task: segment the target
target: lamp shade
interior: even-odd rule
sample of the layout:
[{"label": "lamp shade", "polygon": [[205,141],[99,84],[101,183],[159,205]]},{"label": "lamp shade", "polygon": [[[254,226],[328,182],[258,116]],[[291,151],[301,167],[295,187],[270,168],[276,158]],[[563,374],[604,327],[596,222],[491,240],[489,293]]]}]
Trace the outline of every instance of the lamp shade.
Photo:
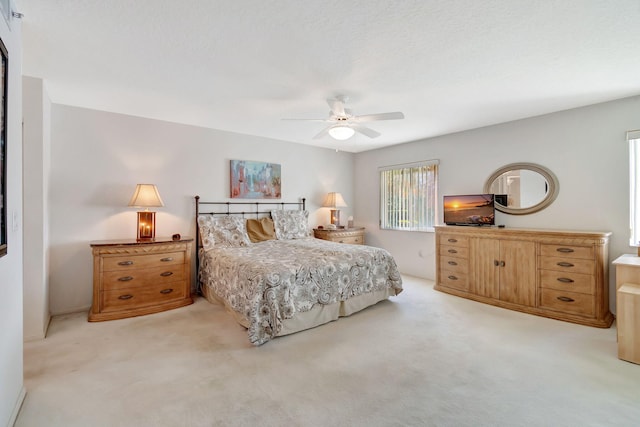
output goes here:
[{"label": "lamp shade", "polygon": [[344,140],[348,139],[354,135],[355,131],[353,128],[346,126],[341,125],[337,125],[330,128],[328,132],[330,136],[337,140]]},{"label": "lamp shade", "polygon": [[132,197],[128,205],[132,207],[163,207],[164,204],[159,194],[156,186],[152,184],[137,184],[136,188]]},{"label": "lamp shade", "polygon": [[341,194],[342,193],[335,192],[331,192],[329,193],[328,193],[324,201],[323,206],[324,207],[336,208],[341,207],[347,207],[347,205],[344,200]]}]

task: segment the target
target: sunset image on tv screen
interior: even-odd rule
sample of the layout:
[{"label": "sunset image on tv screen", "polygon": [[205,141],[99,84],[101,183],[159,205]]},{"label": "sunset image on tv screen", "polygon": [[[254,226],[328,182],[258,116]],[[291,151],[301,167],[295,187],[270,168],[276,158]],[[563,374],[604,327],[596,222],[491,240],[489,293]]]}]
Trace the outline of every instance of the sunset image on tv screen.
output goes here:
[{"label": "sunset image on tv screen", "polygon": [[479,195],[449,196],[444,196],[444,219],[446,224],[492,224],[494,221],[494,216],[493,195],[489,194],[483,194]]}]

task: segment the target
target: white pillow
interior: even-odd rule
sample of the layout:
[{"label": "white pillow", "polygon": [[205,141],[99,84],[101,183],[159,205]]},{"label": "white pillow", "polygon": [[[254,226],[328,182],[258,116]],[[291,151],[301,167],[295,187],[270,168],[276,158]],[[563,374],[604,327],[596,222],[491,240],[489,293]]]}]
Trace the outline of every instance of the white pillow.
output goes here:
[{"label": "white pillow", "polygon": [[203,250],[211,250],[214,246],[223,247],[239,247],[251,245],[246,229],[244,218],[236,216],[225,216],[215,217],[211,215],[200,215],[198,218],[198,223]]},{"label": "white pillow", "polygon": [[304,210],[271,210],[271,216],[274,222],[275,231],[277,239],[282,240],[305,238],[309,236],[308,223],[308,211]]}]

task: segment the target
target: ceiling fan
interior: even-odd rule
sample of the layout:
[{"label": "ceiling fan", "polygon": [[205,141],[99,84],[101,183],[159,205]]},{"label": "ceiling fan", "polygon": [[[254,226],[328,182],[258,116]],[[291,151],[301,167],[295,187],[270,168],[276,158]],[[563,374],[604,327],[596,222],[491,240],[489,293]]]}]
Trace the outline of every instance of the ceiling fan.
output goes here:
[{"label": "ceiling fan", "polygon": [[335,98],[326,99],[330,109],[329,118],[325,119],[282,119],[286,120],[318,121],[330,123],[331,124],[314,136],[314,139],[320,139],[328,134],[335,139],[340,140],[345,140],[350,138],[357,132],[371,138],[376,138],[382,134],[360,124],[373,121],[403,119],[405,115],[401,112],[394,112],[362,115],[358,116],[352,114],[351,110],[344,108],[348,98],[344,96],[338,96]]}]

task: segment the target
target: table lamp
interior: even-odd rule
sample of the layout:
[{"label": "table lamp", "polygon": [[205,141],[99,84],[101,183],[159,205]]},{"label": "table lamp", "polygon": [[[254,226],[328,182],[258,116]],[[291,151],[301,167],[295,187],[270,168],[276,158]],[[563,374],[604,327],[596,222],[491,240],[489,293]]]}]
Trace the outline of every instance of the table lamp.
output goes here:
[{"label": "table lamp", "polygon": [[164,205],[162,200],[155,185],[151,184],[137,184],[136,188],[128,206],[145,208],[145,211],[138,211],[137,228],[137,241],[153,241],[155,238],[155,212],[149,211],[148,207],[163,207]]},{"label": "table lamp", "polygon": [[326,197],[322,206],[331,208],[331,224],[334,224],[337,228],[340,224],[340,212],[339,207],[348,207],[344,200],[341,194],[336,192],[329,192]]}]

